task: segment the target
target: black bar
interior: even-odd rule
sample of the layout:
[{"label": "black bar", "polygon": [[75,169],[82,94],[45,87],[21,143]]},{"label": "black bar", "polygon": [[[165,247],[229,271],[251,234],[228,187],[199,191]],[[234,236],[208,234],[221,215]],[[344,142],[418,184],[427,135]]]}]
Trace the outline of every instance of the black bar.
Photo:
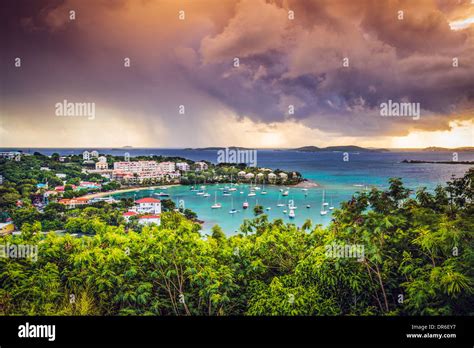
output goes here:
[{"label": "black bar", "polygon": [[[349,345],[360,344],[375,344],[425,346],[443,345],[452,346],[473,346],[474,317],[21,317],[17,317],[0,317],[0,344],[2,348],[12,345],[33,344],[37,343],[51,345],[64,344],[135,345],[154,344],[190,344],[195,345],[224,344],[283,344],[287,345],[304,344],[345,344]],[[19,326],[28,323],[38,325],[55,325],[55,340],[50,343],[47,338],[18,338]],[[456,338],[408,338],[406,334],[456,334]]]}]

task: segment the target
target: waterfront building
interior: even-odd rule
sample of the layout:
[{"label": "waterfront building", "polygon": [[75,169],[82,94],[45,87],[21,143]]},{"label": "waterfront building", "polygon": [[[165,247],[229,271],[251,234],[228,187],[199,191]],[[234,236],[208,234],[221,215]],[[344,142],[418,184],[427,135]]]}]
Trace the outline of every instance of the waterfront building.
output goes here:
[{"label": "waterfront building", "polygon": [[137,213],[144,214],[161,214],[161,201],[157,199],[149,197],[145,198],[143,198],[136,201],[135,200],[136,205],[135,208]]},{"label": "waterfront building", "polygon": [[179,162],[175,164],[177,169],[185,172],[190,170],[190,165],[188,163],[184,162]]},{"label": "waterfront building", "polygon": [[245,177],[246,174],[248,174],[244,171],[239,171],[237,175],[240,177]]},{"label": "waterfront building", "polygon": [[175,171],[175,162],[164,162],[158,163],[155,161],[138,161],[128,162],[123,161],[123,162],[114,162],[113,180],[120,180],[135,183],[139,183],[146,179],[156,180],[160,181],[174,179],[179,179],[181,175],[178,171]]},{"label": "waterfront building", "polygon": [[83,152],[83,160],[90,160],[91,156],[90,157],[90,152],[86,150],[86,151]]},{"label": "waterfront building", "polygon": [[159,168],[160,168],[162,172],[166,173],[170,173],[175,172],[175,163],[173,162],[160,162],[159,164]]}]

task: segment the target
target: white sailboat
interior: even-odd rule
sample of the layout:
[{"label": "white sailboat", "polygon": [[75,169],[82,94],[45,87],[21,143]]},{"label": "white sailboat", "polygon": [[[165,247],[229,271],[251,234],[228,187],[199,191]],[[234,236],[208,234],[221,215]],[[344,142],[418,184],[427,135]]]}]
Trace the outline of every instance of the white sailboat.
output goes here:
[{"label": "white sailboat", "polygon": [[217,209],[222,207],[220,203],[217,203],[217,192],[215,192],[215,203],[210,207],[213,209]]},{"label": "white sailboat", "polygon": [[325,190],[323,190],[323,204],[322,202],[323,206],[328,206],[329,204],[327,201],[326,203],[324,198],[325,196]]},{"label": "white sailboat", "polygon": [[262,195],[266,195],[267,193],[266,189],[265,191],[264,183],[264,179],[263,181],[261,193]]},{"label": "white sailboat", "polygon": [[334,208],[332,200],[332,196],[331,195],[330,200],[329,210],[333,210]]},{"label": "white sailboat", "polygon": [[251,188],[250,186],[250,192],[248,194],[249,197],[254,196],[256,195],[255,190],[255,188],[251,186],[251,185],[250,183]]},{"label": "white sailboat", "polygon": [[280,198],[279,196],[277,206],[279,207],[283,207],[286,205],[280,202]]},{"label": "white sailboat", "polygon": [[230,209],[229,214],[233,214],[237,213],[237,211],[234,207],[233,202],[233,197],[231,197],[231,211]]},{"label": "white sailboat", "polygon": [[235,191],[238,189],[234,187],[233,186],[233,182],[232,184],[233,178],[231,173],[231,179],[229,191]]},{"label": "white sailboat", "polygon": [[325,204],[325,192],[323,189],[322,202],[320,214],[323,216],[323,215],[327,215],[327,210],[325,208],[327,204]]},{"label": "white sailboat", "polygon": [[291,209],[291,207],[288,215],[290,219],[291,219],[295,218],[295,214],[294,209]]}]

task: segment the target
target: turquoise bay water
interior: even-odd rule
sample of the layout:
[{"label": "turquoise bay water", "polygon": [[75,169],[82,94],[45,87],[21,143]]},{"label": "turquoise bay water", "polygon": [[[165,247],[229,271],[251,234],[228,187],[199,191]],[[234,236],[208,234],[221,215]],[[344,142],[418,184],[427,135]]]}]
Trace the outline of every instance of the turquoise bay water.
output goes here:
[{"label": "turquoise bay water", "polygon": [[[256,204],[263,206],[269,219],[281,218],[288,222],[293,222],[299,226],[307,219],[312,219],[314,223],[327,224],[331,219],[330,211],[326,216],[319,215],[322,201],[322,188],[312,188],[305,192],[300,188],[289,188],[288,196],[282,196],[279,186],[265,186],[266,194],[261,194],[262,190],[255,190],[256,196],[248,196],[250,189],[249,185],[243,184],[236,186],[237,191],[230,192],[231,196],[223,196],[224,184],[219,185],[206,185],[206,191],[212,196],[208,197],[199,196],[195,192],[191,191],[189,186],[176,186],[170,187],[166,190],[145,190],[114,195],[115,199],[124,197],[137,199],[150,196],[158,198],[157,194],[161,191],[169,193],[171,197],[163,197],[163,199],[170,198],[177,204],[180,200],[184,201],[185,207],[194,211],[198,214],[198,218],[205,221],[203,228],[203,232],[209,232],[213,225],[219,224],[228,235],[234,234],[245,218],[250,219],[254,217],[253,209]],[[336,208],[342,200],[347,199],[347,194],[343,194],[339,191],[326,191],[327,202],[331,199]],[[288,209],[289,200],[293,200],[296,207],[294,220],[288,217]],[[222,208],[218,209],[211,209],[216,197]],[[238,213],[232,214],[228,213],[232,208],[232,203]],[[249,204],[249,209],[243,209],[243,204],[246,200]],[[276,206],[280,203],[286,205],[283,207]],[[265,210],[268,206],[271,210]],[[307,205],[312,206],[307,209]],[[284,210],[287,210],[285,215]]]},{"label": "turquoise bay water", "polygon": [[[386,188],[390,177],[400,177],[406,186],[414,190],[424,186],[431,190],[439,184],[443,184],[450,179],[452,175],[461,176],[469,169],[470,165],[436,164],[413,164],[401,163],[404,159],[432,161],[451,161],[454,155],[450,152],[371,152],[349,153],[349,161],[344,162],[342,152],[323,152],[309,153],[286,150],[257,150],[257,166],[292,171],[299,171],[306,178],[318,183],[321,187],[309,189],[306,198],[302,189],[290,188],[288,197],[281,198],[279,187],[267,186],[267,195],[261,195],[259,190],[254,197],[248,197],[249,187],[243,184],[233,193],[234,206],[239,212],[235,214],[228,214],[231,207],[231,197],[222,196],[222,192],[217,185],[207,185],[207,190],[211,195],[208,199],[191,192],[189,186],[171,187],[167,191],[176,203],[181,199],[185,201],[185,206],[196,212],[199,219],[204,220],[203,231],[207,234],[214,224],[219,224],[228,235],[234,234],[244,219],[253,217],[253,208],[257,202],[265,207],[271,207],[271,211],[265,211],[270,219],[279,218],[293,222],[299,226],[309,217],[314,223],[327,224],[331,221],[331,212],[324,216],[320,216],[322,189],[326,191],[327,201],[332,197],[333,205],[337,208],[341,202],[349,199],[357,191],[363,190],[365,185]],[[124,152],[129,152],[131,156],[148,155],[177,156],[197,161],[204,160],[217,163],[217,150],[158,149],[150,148],[132,148],[130,149],[96,149],[102,154],[123,156]],[[82,153],[85,149],[80,148],[68,149],[24,149],[25,153],[36,151],[49,155],[55,152],[65,155]],[[282,204],[293,198],[297,207],[295,219],[290,220],[287,214],[283,214],[284,207],[276,207],[280,196]],[[160,191],[149,191],[122,194],[115,197],[149,197]],[[474,152],[459,152],[458,161],[474,161]],[[218,202],[222,204],[222,209],[211,209],[214,199],[214,192],[217,192]],[[249,203],[249,210],[242,210],[242,204],[247,199]],[[312,205],[308,210],[306,204]],[[15,149],[1,149],[6,151]]]},{"label": "turquoise bay water", "polygon": [[[203,232],[208,233],[214,224],[219,224],[228,235],[235,234],[243,220],[254,217],[253,208],[257,203],[272,210],[264,210],[270,219],[281,218],[285,221],[301,226],[306,219],[311,219],[313,223],[327,225],[331,220],[331,210],[324,216],[320,215],[323,189],[326,194],[326,201],[338,208],[341,202],[349,200],[355,192],[364,190],[365,186],[383,189],[388,187],[388,179],[392,177],[401,177],[406,186],[414,190],[424,186],[431,190],[439,184],[444,184],[453,176],[463,176],[470,166],[466,165],[436,164],[414,164],[400,163],[405,159],[415,160],[448,161],[452,160],[452,153],[412,152],[362,153],[349,153],[349,161],[344,162],[342,153],[332,152],[307,153],[291,151],[258,150],[258,166],[291,171],[299,171],[306,178],[320,184],[319,188],[310,188],[306,193],[299,188],[290,188],[288,197],[282,197],[280,191],[281,186],[266,186],[267,195],[262,195],[261,190],[256,192],[256,196],[248,197],[249,185],[240,185],[237,191],[232,192],[234,207],[239,212],[235,214],[228,214],[232,204],[231,197],[222,195],[223,185],[207,185],[206,190],[211,196],[206,198],[191,191],[189,186],[171,187],[167,191],[176,203],[180,200],[184,200],[186,208],[190,208],[198,214],[199,219],[204,220]],[[160,150],[160,154],[168,156],[179,156],[196,160],[206,160],[216,163],[216,151]],[[296,207],[294,220],[282,212],[289,207],[277,207],[278,203],[288,204],[289,199],[293,199]],[[124,196],[139,198],[152,195],[158,191],[138,191]],[[459,161],[474,161],[474,153],[459,153]],[[217,201],[222,204],[222,209],[210,209],[217,191]],[[247,200],[250,206],[247,210],[242,209],[242,203]],[[152,154],[154,150],[140,149],[142,153]]]}]

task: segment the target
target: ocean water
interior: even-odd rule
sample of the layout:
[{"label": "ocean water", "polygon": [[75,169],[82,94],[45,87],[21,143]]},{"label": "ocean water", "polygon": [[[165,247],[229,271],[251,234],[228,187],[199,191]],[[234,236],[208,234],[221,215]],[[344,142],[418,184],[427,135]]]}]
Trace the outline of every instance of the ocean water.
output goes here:
[{"label": "ocean water", "polygon": [[[452,161],[452,152],[371,152],[349,153],[349,161],[344,161],[342,152],[319,152],[311,153],[276,150],[257,150],[257,166],[292,171],[299,171],[306,178],[318,183],[321,187],[309,189],[306,193],[299,188],[290,188],[288,197],[282,197],[279,186],[266,186],[267,195],[261,195],[261,190],[256,192],[256,196],[248,197],[249,189],[248,185],[241,185],[229,196],[222,195],[224,185],[206,185],[206,190],[211,196],[206,198],[191,191],[189,186],[178,186],[169,188],[167,192],[178,205],[178,200],[183,200],[186,208],[190,208],[198,214],[198,218],[205,221],[202,230],[206,233],[216,224],[220,225],[227,235],[235,234],[244,219],[253,217],[253,208],[257,203],[272,210],[264,210],[270,219],[280,218],[300,226],[307,219],[311,219],[313,223],[327,225],[331,220],[331,211],[325,216],[320,215],[323,189],[326,194],[326,200],[337,209],[341,202],[350,199],[353,194],[364,189],[365,185],[386,188],[390,177],[400,177],[408,188],[415,189],[426,187],[431,190],[449,180],[453,176],[462,176],[470,167],[469,165],[437,164],[414,164],[400,163],[404,160]],[[119,155],[129,152],[131,156],[148,155],[178,156],[194,160],[205,160],[216,163],[217,159],[217,151],[173,149],[134,149],[98,149],[100,153]],[[47,155],[57,152],[63,155],[80,153],[85,149],[27,149],[31,152],[38,151]],[[287,204],[290,199],[294,200],[296,217],[292,220],[282,211],[288,207],[277,207],[278,202]],[[133,197],[138,198],[152,196],[160,191],[143,190],[119,195],[118,197]],[[458,161],[474,161],[474,152],[459,152]],[[222,204],[222,209],[210,209],[217,192],[217,201]],[[250,209],[242,210],[242,204],[247,199]],[[233,204],[238,211],[236,214],[228,214]]]}]

